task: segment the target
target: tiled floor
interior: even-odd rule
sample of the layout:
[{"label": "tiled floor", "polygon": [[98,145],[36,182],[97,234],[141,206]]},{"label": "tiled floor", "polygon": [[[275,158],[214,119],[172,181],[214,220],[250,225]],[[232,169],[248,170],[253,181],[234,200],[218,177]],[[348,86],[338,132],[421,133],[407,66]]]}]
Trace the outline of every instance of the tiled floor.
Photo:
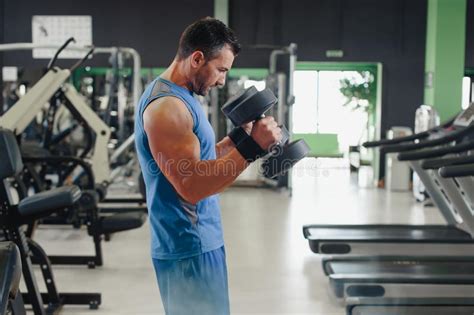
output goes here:
[{"label": "tiled floor", "polygon": [[[280,192],[264,189],[232,188],[221,195],[222,214],[225,233],[232,314],[344,314],[344,308],[333,299],[327,289],[327,282],[321,270],[320,258],[311,253],[302,233],[302,225],[313,223],[407,223],[418,224],[443,222],[436,209],[423,207],[415,203],[410,193],[390,193],[384,190],[358,187],[356,178],[350,176],[346,169],[313,169],[309,160],[292,174],[294,184],[292,198],[287,191]],[[62,291],[91,291],[102,292],[102,304],[99,310],[91,311],[83,307],[65,307],[62,314],[101,314],[105,315],[128,314],[163,314],[158,290],[149,255],[148,225],[140,229],[115,235],[111,242],[104,243],[105,266],[92,270],[82,267],[55,267],[56,283]],[[51,254],[66,253],[85,254],[92,252],[92,240],[86,236],[85,231],[73,231],[68,228],[42,228],[37,234],[36,240]]]}]

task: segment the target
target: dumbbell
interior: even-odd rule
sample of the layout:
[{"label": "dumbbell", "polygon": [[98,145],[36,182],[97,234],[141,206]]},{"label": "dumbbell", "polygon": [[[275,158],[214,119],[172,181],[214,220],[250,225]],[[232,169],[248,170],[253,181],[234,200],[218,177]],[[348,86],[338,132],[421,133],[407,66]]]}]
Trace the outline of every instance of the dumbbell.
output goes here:
[{"label": "dumbbell", "polygon": [[[240,92],[226,102],[222,108],[224,115],[236,126],[240,126],[247,123],[258,120],[264,117],[265,113],[275,105],[278,100],[271,90],[267,88],[259,92],[254,86]],[[301,139],[289,143],[289,132],[282,124],[282,138],[280,142],[272,148],[265,158],[262,164],[262,171],[265,176],[269,178],[274,178],[285,173],[294,165],[308,154],[310,150],[308,145]]]}]

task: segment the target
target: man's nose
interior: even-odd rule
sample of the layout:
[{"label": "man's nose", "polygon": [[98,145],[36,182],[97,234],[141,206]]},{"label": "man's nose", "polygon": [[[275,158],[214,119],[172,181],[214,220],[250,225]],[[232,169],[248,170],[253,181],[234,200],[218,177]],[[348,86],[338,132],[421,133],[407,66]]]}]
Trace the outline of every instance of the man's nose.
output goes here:
[{"label": "man's nose", "polygon": [[222,77],[220,77],[217,81],[217,86],[219,86],[220,87],[225,85],[226,77],[224,76]]}]

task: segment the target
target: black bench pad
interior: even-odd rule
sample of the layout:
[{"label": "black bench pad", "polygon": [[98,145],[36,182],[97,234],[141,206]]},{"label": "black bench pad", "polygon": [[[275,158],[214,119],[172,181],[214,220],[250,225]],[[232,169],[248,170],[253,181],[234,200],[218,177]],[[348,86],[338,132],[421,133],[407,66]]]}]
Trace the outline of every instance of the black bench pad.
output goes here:
[{"label": "black bench pad", "polygon": [[64,186],[62,187],[42,192],[36,194],[25,198],[18,203],[18,210],[20,215],[24,217],[35,216],[35,217],[48,215],[55,211],[75,205],[73,204],[78,201],[81,195],[80,189],[76,186]]}]

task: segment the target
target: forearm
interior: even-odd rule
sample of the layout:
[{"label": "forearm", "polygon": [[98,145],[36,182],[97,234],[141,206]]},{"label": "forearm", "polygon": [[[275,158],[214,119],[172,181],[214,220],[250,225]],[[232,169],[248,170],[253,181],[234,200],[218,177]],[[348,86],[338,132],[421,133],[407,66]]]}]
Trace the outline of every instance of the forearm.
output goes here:
[{"label": "forearm", "polygon": [[232,184],[239,175],[246,169],[249,164],[235,148],[224,156],[215,160],[188,161],[184,162],[178,168],[180,173],[176,189],[179,194],[186,200],[194,204],[207,197],[220,192]]},{"label": "forearm", "polygon": [[230,152],[231,150],[235,148],[235,144],[232,141],[228,136],[225,136],[221,141],[216,144],[216,153],[217,159],[224,156]]}]

